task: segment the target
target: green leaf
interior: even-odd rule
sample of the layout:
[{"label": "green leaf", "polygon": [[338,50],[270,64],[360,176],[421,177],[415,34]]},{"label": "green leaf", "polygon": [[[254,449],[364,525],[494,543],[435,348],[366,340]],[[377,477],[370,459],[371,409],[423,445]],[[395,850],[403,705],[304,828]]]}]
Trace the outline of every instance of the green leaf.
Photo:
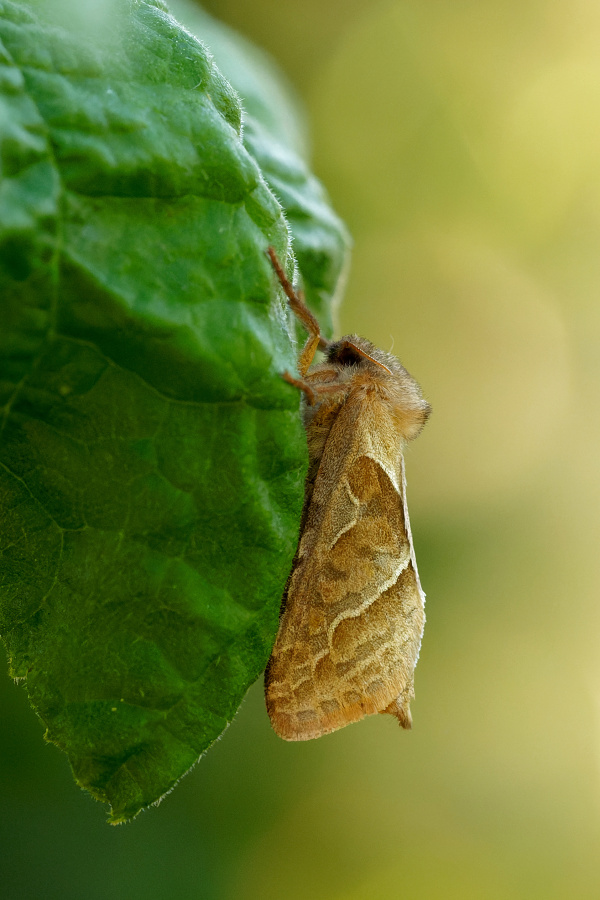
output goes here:
[{"label": "green leaf", "polygon": [[260,167],[288,208],[304,279],[312,302],[326,310],[345,262],[347,239],[317,183],[285,140],[286,109],[280,115],[268,104],[270,124],[247,118],[243,144],[240,101],[203,44],[178,24],[159,0],[86,4],[54,0],[0,4],[0,618],[13,677],[25,679],[31,702],[46,726],[46,737],[67,753],[78,784],[112,806],[112,822],[124,821],[164,795],[230,723],[247,688],[264,668],[276,630],[280,598],[294,552],[303,492],[305,449],[296,392],[279,377],[295,363],[285,307],[264,252],[270,243],[292,267],[287,223]]},{"label": "green leaf", "polygon": [[307,301],[317,316],[324,332],[330,336],[333,331],[333,313],[344,287],[349,254],[350,238],[343,224],[333,210],[323,186],[311,172],[306,162],[308,140],[301,110],[292,90],[265,55],[243,38],[216,21],[190,0],[172,0],[172,6],[181,20],[208,43],[221,69],[242,97],[244,109],[244,145],[257,161],[270,187],[281,203],[292,232],[293,246]]}]

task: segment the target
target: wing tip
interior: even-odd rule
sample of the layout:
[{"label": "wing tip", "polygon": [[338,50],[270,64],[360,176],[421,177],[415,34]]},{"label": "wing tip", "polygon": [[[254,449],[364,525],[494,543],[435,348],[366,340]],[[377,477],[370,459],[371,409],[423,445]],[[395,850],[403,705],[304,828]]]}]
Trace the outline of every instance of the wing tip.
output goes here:
[{"label": "wing tip", "polygon": [[406,730],[412,730],[412,717],[410,709],[410,698],[404,695],[400,695],[387,707],[379,712],[383,714],[390,714],[396,717],[401,727]]}]

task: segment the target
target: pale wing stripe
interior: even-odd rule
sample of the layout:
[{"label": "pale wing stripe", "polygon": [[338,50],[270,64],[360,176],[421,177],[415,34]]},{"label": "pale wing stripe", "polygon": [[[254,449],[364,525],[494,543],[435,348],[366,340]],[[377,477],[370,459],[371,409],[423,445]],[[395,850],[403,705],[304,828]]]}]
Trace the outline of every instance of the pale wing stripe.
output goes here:
[{"label": "pale wing stripe", "polygon": [[[311,675],[305,675],[289,686],[286,684],[285,690],[282,692],[273,691],[275,696],[285,696],[290,692],[295,692],[302,684],[313,679],[318,661],[330,652],[329,649],[325,649],[311,661],[313,671]],[[369,658],[360,662],[352,669],[344,673],[344,680],[350,680],[354,675],[358,674],[364,669],[373,664],[373,659]],[[377,651],[379,656],[386,650],[394,648],[397,644],[397,639],[395,638],[382,644]],[[273,687],[278,684],[283,682],[273,682]]]},{"label": "pale wing stripe", "polygon": [[[353,528],[356,524],[357,519],[355,518],[342,528],[328,547],[328,551],[331,551],[341,536]],[[353,494],[347,476],[345,476],[343,482],[351,501],[354,505],[357,513],[359,510],[362,502]]]},{"label": "pale wing stripe", "polygon": [[[425,608],[426,595],[422,588],[419,575],[414,548],[410,523],[407,500],[407,489],[404,458],[401,454],[400,460],[401,464],[402,492],[402,497],[405,525],[407,535],[409,544],[411,561],[416,580],[418,595],[420,596],[423,613],[423,624],[421,630],[421,638],[424,632],[424,628],[426,617],[424,612]],[[420,654],[421,645],[419,640],[415,660],[415,668],[418,661]]]},{"label": "pale wing stripe", "polygon": [[324,657],[330,653],[330,646],[321,651],[309,660],[311,667],[311,673],[308,675],[304,675],[295,682],[289,684],[287,678],[280,680],[271,682],[271,688],[273,688],[277,685],[285,685],[285,689],[280,695],[282,696],[287,695],[288,692],[297,690],[304,682],[311,680],[314,676],[318,662]]},{"label": "pale wing stripe", "polygon": [[289,685],[289,687],[286,693],[290,692],[294,692],[304,683],[313,679],[313,674],[310,675],[303,676],[303,677],[297,681]]},{"label": "pale wing stripe", "polygon": [[[402,498],[403,494],[398,479],[397,473],[388,467],[382,460],[372,453],[363,453],[360,455],[372,460],[386,474],[399,496]],[[405,488],[405,482],[404,480],[402,487]],[[402,454],[397,454],[403,459]]]},{"label": "pale wing stripe", "polygon": [[329,646],[313,656],[310,661],[311,667],[311,674],[306,676],[302,676],[299,680],[291,685],[291,690],[295,690],[306,681],[310,680],[314,677],[319,661],[330,653],[331,648]]},{"label": "pale wing stripe", "polygon": [[303,676],[298,680],[290,685],[286,690],[286,694],[292,692],[296,691],[301,685],[308,681],[312,680],[314,676],[314,670],[311,674]]},{"label": "pale wing stripe", "polygon": [[[410,557],[405,563],[400,565],[395,573],[381,588],[378,594],[368,597],[360,607],[340,613],[328,628],[328,646],[310,659],[311,675],[304,675],[291,685],[287,685],[285,681],[274,681],[270,684],[272,689],[279,684],[285,684],[285,694],[288,690],[295,691],[304,683],[311,680],[314,676],[318,662],[332,651],[332,635],[339,623],[345,619],[359,616],[371,605],[388,589],[395,584],[401,574],[411,563]],[[386,642],[381,649],[386,649],[394,643]],[[391,625],[392,623],[386,614],[387,621]],[[367,666],[372,661],[367,661]]]},{"label": "pale wing stripe", "polygon": [[[343,673],[343,681],[350,681],[353,677],[361,672],[366,668],[373,664],[373,658],[367,658],[356,664],[357,666]],[[379,659],[385,650],[396,648],[398,642],[397,638],[394,638],[389,641],[387,641],[377,648],[377,655]]]},{"label": "pale wing stripe", "polygon": [[314,677],[316,671],[316,667],[320,660],[330,653],[330,647],[327,647],[314,656],[311,662],[312,673]]},{"label": "pale wing stripe", "polygon": [[304,681],[309,680],[310,676],[305,676],[292,686],[286,680],[270,682],[269,689],[269,694],[272,699],[286,699],[289,697],[290,693],[297,689]]},{"label": "pale wing stripe", "polygon": [[401,464],[402,492],[402,497],[405,526],[408,539],[411,559],[416,578],[418,590],[424,606],[426,596],[421,586],[413,543],[408,510],[407,497],[407,489],[404,458],[400,456]]},{"label": "pale wing stripe", "polygon": [[378,592],[368,595],[361,605],[341,612],[332,622],[328,628],[328,642],[331,650],[332,648],[332,637],[335,630],[342,621],[349,618],[361,616],[363,612],[376,602],[383,593],[396,583],[399,577],[411,562],[410,556],[407,560],[400,564],[398,568],[388,581],[384,582]]}]

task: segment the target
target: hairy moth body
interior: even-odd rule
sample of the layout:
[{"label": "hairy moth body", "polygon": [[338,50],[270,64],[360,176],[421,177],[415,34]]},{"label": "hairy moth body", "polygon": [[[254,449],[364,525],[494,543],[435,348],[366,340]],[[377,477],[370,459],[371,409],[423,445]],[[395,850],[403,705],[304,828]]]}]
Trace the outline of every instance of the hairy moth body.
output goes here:
[{"label": "hairy moth body", "polygon": [[[413,681],[424,625],[424,601],[415,558],[406,503],[403,445],[418,435],[431,411],[418,385],[396,358],[354,334],[335,342],[325,341],[312,314],[289,284],[272,248],[268,253],[293,310],[310,334],[297,364],[301,378],[283,375],[305,393],[304,419],[310,455],[299,544],[282,603],[279,629],[266,672],[265,685],[267,709],[275,732],[285,740],[304,740],[319,737],[376,712],[393,714],[404,728],[411,728],[410,701],[414,694]],[[317,347],[325,352],[325,362],[312,366]]]}]

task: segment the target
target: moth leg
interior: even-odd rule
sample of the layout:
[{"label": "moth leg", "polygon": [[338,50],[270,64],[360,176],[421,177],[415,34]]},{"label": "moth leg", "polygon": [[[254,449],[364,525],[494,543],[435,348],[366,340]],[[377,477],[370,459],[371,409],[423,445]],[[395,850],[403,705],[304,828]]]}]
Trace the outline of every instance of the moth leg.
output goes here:
[{"label": "moth leg", "polygon": [[319,323],[307,306],[302,295],[297,293],[289,281],[277,256],[273,247],[269,246],[267,252],[275,272],[286,295],[291,309],[308,332],[309,336],[298,360],[298,370],[302,376],[306,375],[317,349],[327,349],[329,343],[321,336]]},{"label": "moth leg", "polygon": [[[324,381],[327,379],[335,378],[339,377],[339,370],[332,368],[330,369],[319,369],[318,371],[311,373],[310,377],[311,379],[311,383],[314,382]],[[331,383],[330,381],[325,383]]]},{"label": "moth leg", "polygon": [[347,394],[352,386],[348,383],[331,383],[321,384],[314,382],[310,384],[305,380],[296,378],[286,371],[282,373],[282,378],[288,383],[302,390],[305,394],[309,405],[313,406],[319,395],[328,394]]},{"label": "moth leg", "polygon": [[307,384],[304,380],[296,378],[286,371],[281,374],[281,376],[286,382],[302,390],[305,394],[309,405],[314,405],[316,398],[315,393],[310,385]]}]

